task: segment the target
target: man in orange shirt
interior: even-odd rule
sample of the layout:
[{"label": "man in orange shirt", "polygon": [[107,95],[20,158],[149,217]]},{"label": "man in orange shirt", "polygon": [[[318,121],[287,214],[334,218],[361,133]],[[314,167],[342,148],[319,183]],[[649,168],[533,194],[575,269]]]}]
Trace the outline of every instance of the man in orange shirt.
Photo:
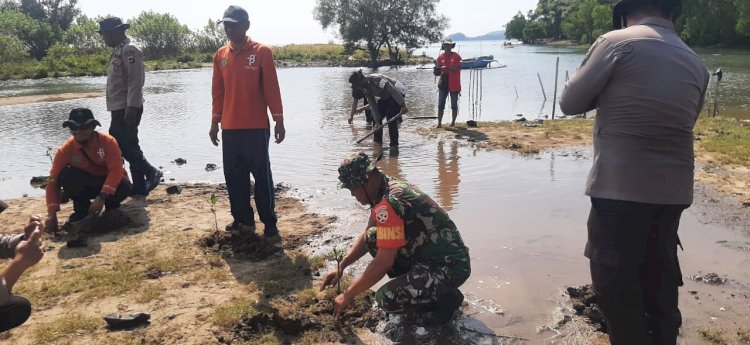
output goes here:
[{"label": "man in orange shirt", "polygon": [[447,96],[450,95],[451,101],[452,119],[451,126],[455,126],[455,121],[458,114],[458,96],[461,90],[460,73],[461,56],[451,50],[455,47],[455,43],[450,38],[443,41],[441,48],[444,52],[440,54],[436,61],[436,67],[441,69],[440,81],[438,85],[439,91],[438,114],[438,128],[442,127],[442,120],[446,103]]},{"label": "man in orange shirt", "polygon": [[58,228],[57,214],[60,210],[61,188],[73,202],[74,212],[68,221],[72,222],[82,220],[87,214],[98,214],[105,208],[109,210],[117,209],[125,198],[131,193],[132,185],[124,168],[122,155],[116,140],[108,134],[96,131],[94,127],[102,125],[94,118],[92,111],[86,108],[76,108],[71,111],[68,120],[63,123],[63,127],[69,128],[72,136],[56,151],[46,189],[46,198],[48,213],[46,224],[47,231],[56,232]]},{"label": "man in orange shirt", "polygon": [[281,143],[285,137],[282,103],[273,55],[270,48],[251,39],[246,35],[250,23],[248,13],[239,6],[230,6],[225,12],[221,23],[230,42],[218,50],[213,59],[212,95],[213,99],[212,120],[209,136],[214,145],[218,146],[219,123],[221,124],[224,173],[228,191],[233,222],[227,225],[226,230],[233,232],[255,232],[254,212],[250,203],[251,183],[248,175],[252,174],[255,181],[255,203],[261,220],[264,224],[264,235],[268,238],[278,239],[277,217],[275,213],[275,196],[269,157],[270,122],[268,116],[269,109],[275,122],[274,135],[276,143]]}]

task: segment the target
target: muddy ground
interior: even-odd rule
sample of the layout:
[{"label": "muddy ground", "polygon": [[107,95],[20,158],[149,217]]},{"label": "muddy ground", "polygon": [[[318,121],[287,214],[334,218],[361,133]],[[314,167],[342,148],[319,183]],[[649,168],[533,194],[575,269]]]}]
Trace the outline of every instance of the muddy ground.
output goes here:
[{"label": "muddy ground", "polygon": [[[34,308],[32,316],[26,324],[2,335],[0,342],[11,344],[218,344],[351,342],[364,337],[384,316],[372,308],[372,294],[358,298],[343,320],[336,322],[332,315],[333,288],[319,293],[317,280],[329,260],[324,257],[311,257],[298,250],[311,236],[330,230],[335,218],[311,213],[296,199],[284,196],[287,188],[277,188],[278,225],[283,239],[281,243],[268,242],[262,236],[263,224],[258,222],[257,233],[234,238],[222,230],[231,219],[225,187],[218,185],[181,185],[181,194],[166,194],[166,186],[159,186],[148,198],[128,199],[121,208],[128,221],[122,226],[89,232],[86,247],[72,248],[65,244],[76,235],[63,232],[45,237],[46,254],[42,261],[23,275],[13,292],[29,298]],[[0,228],[5,232],[19,231],[30,214],[46,213],[43,197],[7,200],[11,207],[0,215]],[[103,319],[106,314],[128,315],[137,312],[150,313],[149,325],[122,331],[109,331]],[[212,194],[218,195],[216,222],[209,201]],[[70,215],[72,206],[67,203],[59,215],[62,222]]]}]

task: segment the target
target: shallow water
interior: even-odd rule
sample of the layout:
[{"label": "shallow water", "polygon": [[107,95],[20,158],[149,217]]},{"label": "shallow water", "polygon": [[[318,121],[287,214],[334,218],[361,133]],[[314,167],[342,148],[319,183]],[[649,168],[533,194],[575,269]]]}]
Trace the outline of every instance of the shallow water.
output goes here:
[{"label": "shallow water", "polygon": [[[389,175],[407,179],[424,190],[450,211],[471,251],[473,274],[464,287],[473,306],[475,321],[500,334],[521,336],[535,342],[551,338],[549,333],[537,334],[537,327],[553,323],[552,316],[561,304],[563,287],[588,283],[588,261],[582,256],[589,202],[582,193],[592,154],[587,148],[559,150],[528,157],[505,151],[485,152],[451,139],[427,139],[416,133],[416,128],[435,126],[433,119],[408,119],[402,123],[400,156],[390,157],[387,148],[379,167]],[[280,69],[279,73],[286,116],[287,139],[281,145],[271,144],[271,158],[275,182],[288,183],[315,211],[339,215],[342,232],[355,236],[364,224],[367,210],[357,205],[346,190],[337,190],[336,168],[343,157],[356,148],[375,153],[371,138],[356,146],[355,141],[366,134],[363,116],[356,116],[354,126],[346,123],[351,96],[346,79],[353,69],[333,68]],[[221,169],[207,173],[204,168],[209,162],[221,166],[221,150],[211,145],[207,135],[210,119],[210,69],[151,73],[147,75],[145,114],[140,129],[143,150],[153,165],[162,166],[167,180],[224,182]],[[31,189],[28,182],[32,176],[47,174],[50,165],[46,147],[58,147],[70,134],[60,126],[71,107],[91,107],[106,129],[110,121],[102,98],[0,107],[0,199],[15,198],[22,194],[39,195],[43,191]],[[513,119],[518,112],[532,118],[552,111],[552,101],[544,103],[536,73],[541,72],[548,98],[552,98],[555,55],[543,51],[561,53],[561,71],[575,69],[581,58],[581,51],[529,47],[509,48],[462,46],[464,56],[492,53],[509,67],[485,70],[481,120]],[[699,213],[691,209],[684,214],[681,233],[687,250],[681,254],[684,274],[714,271],[731,277],[739,285],[750,286],[750,274],[746,269],[750,253],[715,243],[721,241],[744,243],[746,239],[718,226],[703,224]],[[431,71],[409,67],[382,71],[402,81],[410,88],[407,97],[411,116],[435,116],[437,94]],[[44,93],[54,89],[69,92],[102,90],[104,78],[70,78],[58,80],[11,82],[0,83],[0,95]],[[707,319],[710,306],[686,305],[686,324],[697,324]],[[459,121],[469,120],[468,97],[462,97]],[[170,162],[179,157],[188,161],[180,167]],[[749,308],[740,303],[737,313]],[[688,282],[685,290],[698,283]],[[464,72],[465,90],[468,72]]]}]

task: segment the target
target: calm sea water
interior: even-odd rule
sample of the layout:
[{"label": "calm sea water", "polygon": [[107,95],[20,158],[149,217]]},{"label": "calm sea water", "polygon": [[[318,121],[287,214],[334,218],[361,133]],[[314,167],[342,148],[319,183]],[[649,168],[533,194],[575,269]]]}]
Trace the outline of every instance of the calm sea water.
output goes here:
[{"label": "calm sea water", "polygon": [[[536,327],[547,322],[550,312],[558,307],[563,285],[581,285],[588,281],[587,262],[582,255],[589,202],[582,191],[591,162],[588,148],[543,153],[539,156],[523,157],[511,152],[482,152],[452,139],[430,140],[416,133],[416,128],[435,126],[433,119],[408,119],[402,124],[400,157],[385,157],[379,165],[388,175],[404,178],[420,187],[450,211],[471,251],[474,274],[464,287],[475,301],[493,301],[506,310],[505,317],[490,313],[478,302],[479,319],[498,332],[539,340],[550,336],[537,334]],[[337,190],[337,165],[346,154],[357,149],[373,152],[370,139],[358,145],[354,142],[366,133],[363,116],[356,118],[353,126],[346,123],[351,96],[347,79],[353,68],[300,68],[279,70],[288,138],[281,145],[270,144],[274,181],[292,185],[315,211],[339,215],[342,228],[353,233],[361,230],[366,213],[345,190]],[[221,150],[211,145],[207,134],[210,122],[210,69],[147,73],[145,94],[147,99],[139,136],[145,156],[155,165],[162,166],[167,180],[224,182],[222,170],[205,172],[206,163],[221,165]],[[480,120],[509,120],[522,113],[529,119],[552,114],[556,58],[560,58],[558,93],[562,90],[566,71],[572,74],[586,52],[575,49],[521,46],[505,50],[496,42],[459,43],[457,50],[465,57],[493,54],[505,68],[484,69],[481,108],[473,115]],[[0,107],[0,199],[43,194],[29,185],[30,177],[48,174],[50,162],[45,152],[60,145],[70,134],[60,126],[72,107],[90,107],[107,130],[110,121],[101,98]],[[396,69],[384,69],[380,71],[404,82],[409,89],[407,96],[411,116],[436,116],[437,88],[431,70],[415,66]],[[743,265],[749,255],[717,247],[705,252],[693,251],[684,257],[684,272],[721,271],[750,286],[750,274]],[[0,82],[0,96],[104,90],[104,77]],[[684,242],[693,249],[720,240],[743,240],[729,231],[702,223],[699,215],[687,211],[683,222]],[[734,65],[725,69],[724,90],[736,109],[748,109],[750,69],[740,61],[744,56],[730,55]],[[461,99],[459,121],[471,120],[469,94],[470,71],[463,71],[464,94]],[[685,316],[687,320],[703,320],[706,316],[697,311]],[[719,55],[704,55],[710,64],[726,61]],[[180,166],[170,163],[177,158],[187,158],[187,164]],[[426,55],[436,56],[437,47],[425,48]],[[544,102],[539,75],[549,100]]]}]

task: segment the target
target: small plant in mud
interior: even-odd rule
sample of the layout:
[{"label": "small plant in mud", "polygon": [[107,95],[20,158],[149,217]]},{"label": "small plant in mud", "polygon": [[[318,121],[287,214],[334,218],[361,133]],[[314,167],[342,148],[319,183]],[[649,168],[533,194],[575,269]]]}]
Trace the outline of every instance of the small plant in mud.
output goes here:
[{"label": "small plant in mud", "polygon": [[47,156],[50,160],[50,162],[53,162],[55,154],[55,150],[51,147],[48,146],[46,150],[45,156]]},{"label": "small plant in mud", "polygon": [[214,219],[215,232],[216,230],[218,233],[218,224],[216,212],[216,204],[218,200],[218,197],[213,193],[212,193],[209,200],[211,214],[212,212]]},{"label": "small plant in mud", "polygon": [[343,260],[344,255],[344,251],[334,247],[331,254],[331,259],[332,257],[335,261],[336,259],[337,266],[337,270],[339,278],[337,282],[337,294],[341,294],[341,278],[342,274],[340,265],[342,260]]}]

